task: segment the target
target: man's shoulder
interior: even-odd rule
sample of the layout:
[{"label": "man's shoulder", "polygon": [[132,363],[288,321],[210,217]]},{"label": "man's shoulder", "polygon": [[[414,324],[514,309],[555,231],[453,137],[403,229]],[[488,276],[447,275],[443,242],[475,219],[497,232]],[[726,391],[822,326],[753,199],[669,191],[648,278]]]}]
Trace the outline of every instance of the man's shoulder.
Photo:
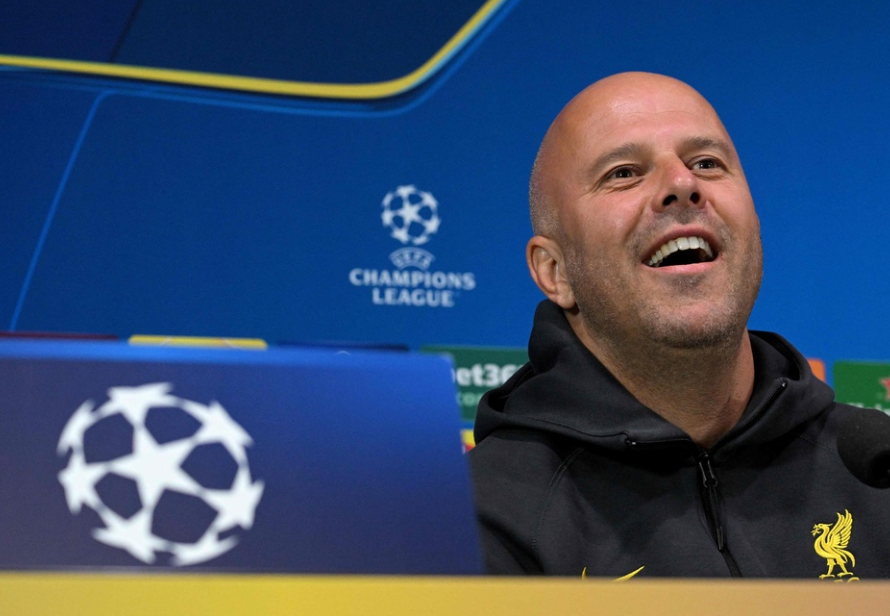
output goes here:
[{"label": "man's shoulder", "polygon": [[468,454],[472,473],[477,511],[487,568],[491,573],[514,574],[541,572],[541,566],[536,546],[541,519],[546,511],[554,489],[564,471],[584,451],[576,441],[544,432],[523,428],[505,427],[493,431]]},{"label": "man's shoulder", "polygon": [[[577,442],[561,437],[537,431],[520,428],[502,428],[491,434],[468,453],[478,508],[496,515],[507,514],[520,524],[531,523],[546,504],[547,497],[557,479],[583,451]],[[526,517],[525,522],[519,520]]]},{"label": "man's shoulder", "polygon": [[835,450],[837,435],[840,428],[852,414],[863,411],[863,408],[844,403],[834,401],[808,425],[804,434]]},{"label": "man's shoulder", "polygon": [[515,476],[530,484],[540,481],[548,482],[550,477],[578,447],[577,443],[556,435],[541,431],[519,427],[504,427],[494,431],[479,443],[468,454],[475,478]]}]

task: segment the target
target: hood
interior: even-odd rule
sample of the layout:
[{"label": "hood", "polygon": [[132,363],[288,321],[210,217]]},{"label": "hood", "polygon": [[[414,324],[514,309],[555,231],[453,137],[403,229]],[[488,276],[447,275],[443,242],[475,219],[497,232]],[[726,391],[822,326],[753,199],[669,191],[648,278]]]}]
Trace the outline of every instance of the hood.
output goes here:
[{"label": "hood", "polygon": [[[561,308],[546,299],[537,308],[529,344],[529,362],[502,386],[485,394],[479,404],[475,427],[477,445],[494,431],[504,428],[527,428],[572,438],[586,444],[619,451],[627,450],[629,440],[641,444],[680,442],[688,452],[691,441],[686,433],[637,401],[577,338],[568,323]],[[815,378],[805,358],[780,336],[765,332],[750,332],[755,364],[755,385],[750,402],[740,421],[711,449],[729,448],[755,437],[760,443],[786,433],[832,404],[835,395],[829,386]]]}]

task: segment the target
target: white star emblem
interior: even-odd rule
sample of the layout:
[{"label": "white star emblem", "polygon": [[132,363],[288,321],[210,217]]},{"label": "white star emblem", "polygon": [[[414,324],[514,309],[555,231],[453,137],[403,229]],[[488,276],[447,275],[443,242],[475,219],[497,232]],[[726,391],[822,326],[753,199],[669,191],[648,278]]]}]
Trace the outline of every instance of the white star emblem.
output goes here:
[{"label": "white star emblem", "polygon": [[200,488],[199,484],[181,468],[181,464],[193,449],[194,445],[191,439],[175,441],[159,445],[143,426],[138,426],[134,433],[134,449],[132,454],[117,459],[109,463],[109,470],[123,476],[131,478],[136,481],[143,508],[153,508],[166,488],[186,494],[195,494]]},{"label": "white star emblem", "polygon": [[254,515],[256,507],[263,494],[265,484],[261,481],[251,483],[247,472],[239,472],[236,476],[234,484],[230,490],[207,490],[204,495],[205,500],[220,513],[215,523],[219,529],[227,529],[237,525],[245,529],[251,528],[254,521]]},{"label": "white star emblem", "polygon": [[108,390],[109,401],[100,408],[103,416],[118,412],[122,414],[135,426],[142,425],[149,410],[154,407],[168,407],[177,406],[179,399],[168,394],[173,386],[169,383],[156,383],[133,387],[115,387]]},{"label": "white star emblem", "polygon": [[168,543],[157,538],[151,532],[151,510],[143,509],[128,520],[109,512],[103,517],[107,527],[94,529],[92,534],[95,539],[107,545],[123,549],[139,560],[148,563],[153,563],[155,559],[155,551],[166,549]]},{"label": "white star emblem", "polygon": [[98,508],[101,504],[95,491],[94,486],[98,479],[107,472],[109,466],[100,464],[86,465],[82,452],[77,451],[73,454],[68,466],[59,473],[58,478],[65,490],[66,499],[70,511],[75,514],[79,513],[84,504],[94,509]]}]

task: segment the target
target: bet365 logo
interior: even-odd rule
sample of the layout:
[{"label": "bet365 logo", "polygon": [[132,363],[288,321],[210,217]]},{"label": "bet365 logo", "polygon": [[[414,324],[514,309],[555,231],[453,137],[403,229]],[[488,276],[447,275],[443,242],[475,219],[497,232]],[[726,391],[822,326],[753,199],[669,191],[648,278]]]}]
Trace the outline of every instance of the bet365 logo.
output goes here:
[{"label": "bet365 logo", "polygon": [[834,365],[834,386],[838,401],[868,408],[874,408],[890,413],[890,363],[870,362],[837,361]]}]

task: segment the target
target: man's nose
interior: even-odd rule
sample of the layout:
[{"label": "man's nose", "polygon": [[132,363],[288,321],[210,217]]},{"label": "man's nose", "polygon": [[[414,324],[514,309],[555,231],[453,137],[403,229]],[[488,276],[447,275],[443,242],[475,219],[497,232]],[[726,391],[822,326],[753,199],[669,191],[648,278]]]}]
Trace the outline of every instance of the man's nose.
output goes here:
[{"label": "man's nose", "polygon": [[657,204],[664,209],[673,206],[685,207],[699,205],[703,201],[698,178],[679,158],[665,162],[665,167],[663,171],[663,184],[657,199]]}]

